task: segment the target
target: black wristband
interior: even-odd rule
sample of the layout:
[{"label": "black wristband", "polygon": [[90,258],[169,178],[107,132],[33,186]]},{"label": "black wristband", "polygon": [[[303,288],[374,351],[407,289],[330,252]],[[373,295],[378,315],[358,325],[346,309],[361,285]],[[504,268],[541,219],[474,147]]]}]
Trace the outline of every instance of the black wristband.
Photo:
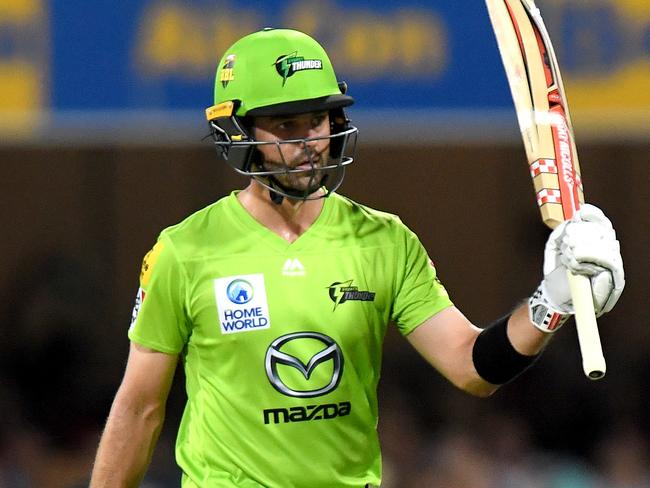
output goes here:
[{"label": "black wristband", "polygon": [[473,348],[472,356],[475,369],[482,378],[488,382],[497,385],[505,384],[513,379],[533,364],[540,355],[529,356],[521,354],[515,350],[507,336],[507,323],[511,315],[507,315],[491,324],[482,331],[476,339]]}]

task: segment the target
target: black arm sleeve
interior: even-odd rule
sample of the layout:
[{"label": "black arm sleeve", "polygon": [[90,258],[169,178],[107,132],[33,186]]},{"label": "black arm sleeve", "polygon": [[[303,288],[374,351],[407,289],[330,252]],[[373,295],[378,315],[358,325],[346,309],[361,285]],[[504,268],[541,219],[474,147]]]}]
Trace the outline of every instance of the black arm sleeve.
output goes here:
[{"label": "black arm sleeve", "polygon": [[473,347],[472,355],[475,368],[479,375],[488,382],[497,385],[502,385],[512,380],[533,364],[540,355],[529,356],[523,355],[514,349],[507,335],[507,326],[510,314],[487,326],[478,336]]}]

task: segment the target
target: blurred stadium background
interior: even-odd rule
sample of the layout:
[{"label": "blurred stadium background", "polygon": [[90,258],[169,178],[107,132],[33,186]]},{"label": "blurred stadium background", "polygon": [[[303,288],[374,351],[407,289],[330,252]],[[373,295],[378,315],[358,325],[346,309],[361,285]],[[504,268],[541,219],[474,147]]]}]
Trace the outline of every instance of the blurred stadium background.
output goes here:
[{"label": "blurred stadium background", "polygon": [[[0,258],[0,487],[84,487],[101,428],[124,366],[128,345],[126,334],[141,260],[161,229],[246,183],[218,159],[208,140],[203,109],[211,104],[213,74],[219,57],[236,38],[265,26],[296,27],[322,41],[358,103],[348,113],[361,132],[356,164],[350,170],[341,192],[369,205],[399,214],[421,237],[454,301],[475,323],[487,324],[535,289],[540,277],[545,229],[539,219],[502,67],[482,2],[416,1],[250,0],[242,4],[226,1],[135,0],[130,2],[64,0],[4,0],[0,6],[0,158],[4,172],[0,182],[2,235]],[[391,330],[386,343],[380,428],[385,456],[385,487],[486,487],[650,487],[650,334],[648,330],[650,107],[650,4],[645,0],[538,0],[552,35],[567,85],[588,200],[602,207],[616,224],[626,265],[627,288],[615,312],[599,321],[609,370],[605,379],[593,384],[583,377],[573,327],[564,329],[534,368],[487,400],[473,399],[453,390]],[[168,420],[145,485],[157,488],[179,486],[173,459],[174,434],[184,399],[180,380],[170,398]]]}]

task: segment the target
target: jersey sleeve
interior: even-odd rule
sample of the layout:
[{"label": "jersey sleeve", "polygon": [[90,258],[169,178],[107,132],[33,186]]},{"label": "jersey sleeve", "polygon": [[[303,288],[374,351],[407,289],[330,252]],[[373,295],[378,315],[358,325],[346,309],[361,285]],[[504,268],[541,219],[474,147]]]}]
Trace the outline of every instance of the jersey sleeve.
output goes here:
[{"label": "jersey sleeve", "polygon": [[397,261],[399,268],[397,273],[396,294],[394,298],[391,318],[396,324],[402,335],[407,335],[427,319],[442,310],[453,305],[444,287],[437,276],[435,267],[417,236],[404,225],[403,244],[400,248]]},{"label": "jersey sleeve", "polygon": [[158,241],[150,251],[144,256],[140,276],[140,284],[133,312],[131,325],[129,329],[128,336],[131,341],[161,352],[176,354],[182,351],[189,336],[189,329],[185,307],[185,295],[186,281],[184,271],[175,254],[172,242],[162,234]]}]

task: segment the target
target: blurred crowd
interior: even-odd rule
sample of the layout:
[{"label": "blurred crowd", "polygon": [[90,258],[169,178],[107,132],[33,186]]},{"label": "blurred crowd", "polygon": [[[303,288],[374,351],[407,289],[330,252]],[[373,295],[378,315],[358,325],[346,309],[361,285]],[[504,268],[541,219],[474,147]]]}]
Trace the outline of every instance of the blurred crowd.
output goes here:
[{"label": "blurred crowd", "polygon": [[[434,432],[420,429],[413,439],[403,432],[395,432],[384,438],[384,488],[414,487],[442,488],[650,488],[650,453],[647,442],[637,429],[621,426],[614,429],[596,444],[588,457],[574,455],[566,451],[543,449],[536,445],[526,424],[520,417],[486,416],[480,425],[460,425]],[[400,426],[386,426],[386,430],[393,431]]]},{"label": "blurred crowd", "polygon": [[[621,426],[613,430],[595,446],[589,459],[551,450],[544,450],[535,445],[525,422],[515,417],[487,416],[480,425],[454,425],[438,431],[431,431],[417,425],[415,413],[401,403],[398,414],[384,410],[381,431],[384,454],[384,488],[650,488],[650,452],[646,438],[630,426]],[[0,488],[79,488],[87,486],[89,473],[99,434],[99,426],[84,424],[84,419],[69,418],[65,410],[57,414],[67,418],[65,427],[70,430],[69,435],[54,438],[52,433],[20,420],[20,407],[7,408],[7,396],[3,394],[3,428],[0,440]],[[173,429],[169,428],[160,441],[143,488],[170,488],[179,486],[180,476],[173,460]]]},{"label": "blurred crowd", "polygon": [[[561,343],[553,346],[533,369],[489,399],[475,399],[457,391],[431,370],[393,331],[387,339],[384,370],[380,387],[380,436],[384,453],[384,488],[650,488],[650,449],[645,426],[620,397],[603,399],[608,390],[579,376],[563,386],[562,381],[576,365],[563,369]],[[125,327],[115,329],[114,337],[107,339],[97,332],[105,318],[107,290],[102,288],[102,280],[90,273],[75,257],[55,255],[30,265],[33,273],[24,273],[2,311],[3,354],[0,360],[0,488],[76,488],[86,486],[98,439],[126,360],[127,344]],[[179,476],[173,456],[175,431],[184,403],[182,377],[176,380],[168,405],[168,417],[143,488],[179,487]]]}]

